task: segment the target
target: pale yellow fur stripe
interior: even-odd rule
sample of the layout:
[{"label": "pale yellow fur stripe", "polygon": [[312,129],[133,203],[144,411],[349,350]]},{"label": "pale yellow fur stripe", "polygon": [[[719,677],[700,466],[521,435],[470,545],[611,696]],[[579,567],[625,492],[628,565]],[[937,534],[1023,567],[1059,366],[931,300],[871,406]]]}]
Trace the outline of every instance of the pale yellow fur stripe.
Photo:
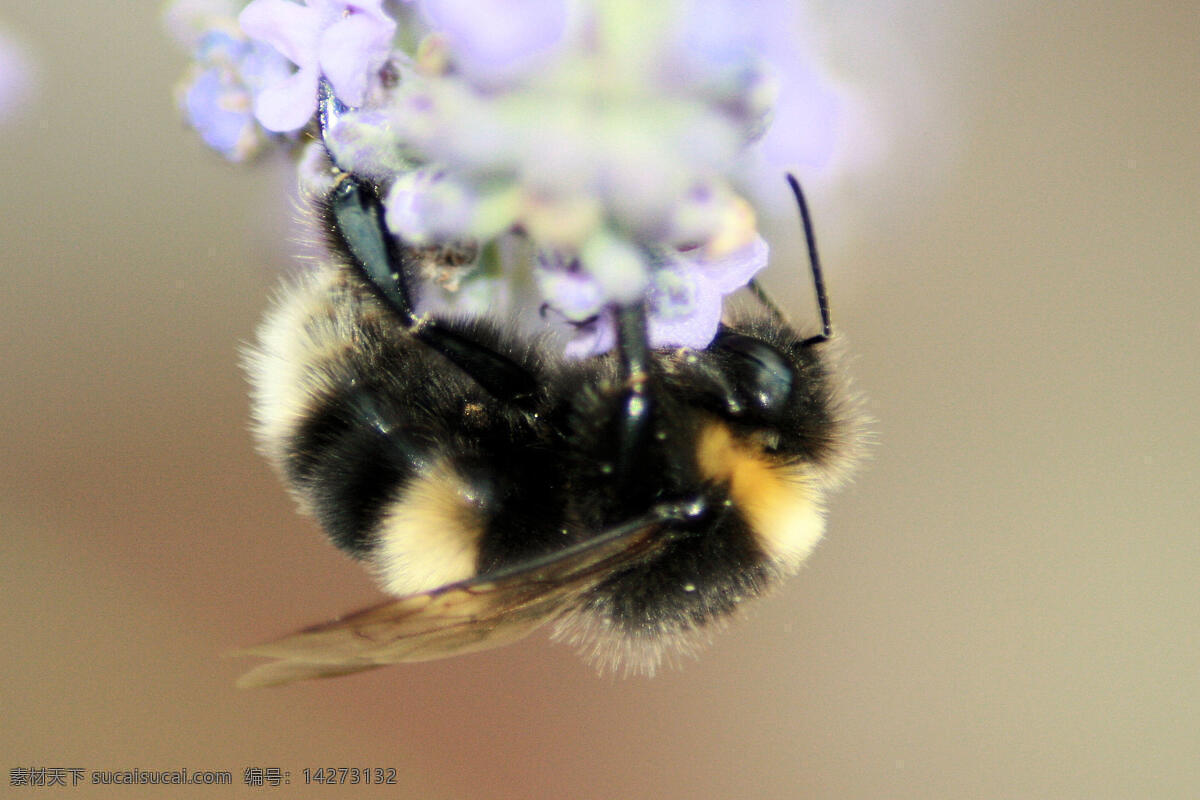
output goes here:
[{"label": "pale yellow fur stripe", "polygon": [[728,426],[714,420],[704,428],[698,443],[697,456],[701,472],[708,480],[729,485],[730,499],[746,520],[763,552],[785,571],[795,569],[811,552],[823,534],[824,522],[819,502],[819,493],[804,464],[785,464],[776,460],[751,441],[735,439]]},{"label": "pale yellow fur stripe", "polygon": [[398,596],[422,592],[471,577],[476,574],[480,540],[485,526],[477,499],[458,474],[443,463],[416,477],[392,506],[385,511],[379,527],[379,536],[372,559],[385,589]]}]

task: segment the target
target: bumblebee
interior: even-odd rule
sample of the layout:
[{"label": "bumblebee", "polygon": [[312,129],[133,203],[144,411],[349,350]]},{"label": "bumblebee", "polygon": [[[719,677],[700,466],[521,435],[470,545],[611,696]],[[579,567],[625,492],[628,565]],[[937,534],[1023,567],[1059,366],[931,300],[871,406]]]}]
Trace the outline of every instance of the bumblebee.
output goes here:
[{"label": "bumblebee", "polygon": [[[395,599],[241,652],[273,659],[241,677],[239,686],[266,686],[491,648],[519,639],[547,622],[603,668],[651,672],[670,654],[692,651],[739,606],[795,572],[823,534],[823,496],[845,478],[858,440],[856,416],[828,354],[831,325],[809,217],[799,184],[789,175],[805,228],[822,321],[821,333],[800,337],[757,284],[751,286],[763,310],[730,320],[706,349],[650,348],[643,303],[617,309],[617,347],[612,353],[579,361],[565,360],[538,338],[524,337],[488,321],[421,316],[415,312],[419,269],[414,252],[386,230],[378,186],[333,165],[338,182],[314,214],[328,238],[329,257],[314,271],[286,289],[263,323],[247,362],[252,383],[255,429],[261,447],[305,512],[317,518],[335,545],[366,564]],[[323,131],[338,103],[326,89],[319,108]]]}]

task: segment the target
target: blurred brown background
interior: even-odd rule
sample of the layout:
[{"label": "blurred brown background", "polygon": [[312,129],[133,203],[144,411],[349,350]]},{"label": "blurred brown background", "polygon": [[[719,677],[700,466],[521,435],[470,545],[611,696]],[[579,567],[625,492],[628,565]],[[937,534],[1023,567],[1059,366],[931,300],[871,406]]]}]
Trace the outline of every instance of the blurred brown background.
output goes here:
[{"label": "blurred brown background", "polygon": [[[857,30],[845,75],[887,97],[890,53],[901,43],[928,107],[895,123],[896,144],[878,171],[813,192],[837,325],[848,335],[881,444],[854,486],[834,500],[829,536],[802,574],[686,667],[648,680],[599,679],[568,649],[538,636],[507,650],[279,690],[240,692],[231,685],[245,664],[221,653],[376,599],[372,583],[300,518],[248,440],[246,391],[236,361],[290,252],[285,169],[226,167],[178,123],[169,91],[185,62],[162,33],[152,4],[2,1],[0,23],[38,58],[38,88],[23,116],[0,125],[0,287],[0,567],[4,589],[0,766],[232,770],[236,788],[86,787],[58,792],[98,797],[385,796],[373,787],[305,788],[301,770],[321,766],[395,767],[400,785],[386,796],[432,798],[1190,798],[1200,793],[1200,321],[1200,17],[1193,3],[1010,4],[1004,11],[916,4],[898,22],[868,3],[841,4],[839,24]],[[292,784],[275,790],[240,786],[246,766],[288,769]],[[778,241],[799,244],[791,219],[777,222]],[[798,292],[788,305],[807,315],[812,301]],[[871,50],[876,31],[893,50]]]}]

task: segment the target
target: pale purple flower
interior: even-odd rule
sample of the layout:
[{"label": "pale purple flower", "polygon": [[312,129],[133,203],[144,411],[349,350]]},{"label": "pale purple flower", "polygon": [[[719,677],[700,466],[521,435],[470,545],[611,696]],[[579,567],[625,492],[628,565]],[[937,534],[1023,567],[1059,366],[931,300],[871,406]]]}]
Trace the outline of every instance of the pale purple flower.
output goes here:
[{"label": "pale purple flower", "polygon": [[451,48],[456,68],[478,85],[494,86],[518,76],[531,68],[563,42],[568,22],[568,0],[420,0],[419,5],[422,16],[431,28],[446,38]]},{"label": "pale purple flower", "polygon": [[[724,298],[744,286],[768,263],[769,247],[759,235],[735,251],[716,257],[707,256],[701,247],[663,254],[650,275],[650,285],[646,293],[650,344],[654,347],[684,347],[702,349],[712,341],[720,322]],[[610,303],[594,277],[584,272],[577,262],[547,256],[539,258],[538,285],[547,300],[546,309],[570,327],[570,339],[565,349],[567,357],[580,358],[601,354],[615,345],[615,317]]]},{"label": "pale purple flower", "polygon": [[[769,163],[773,187],[784,168],[827,160],[833,149],[839,100],[811,62],[799,37],[805,29],[791,0],[673,0],[667,4],[573,0],[413,0],[407,10],[400,0],[252,0],[238,18],[243,32],[284,66],[277,73],[230,56],[256,119],[269,131],[296,131],[310,122],[323,78],[347,109],[326,123],[323,142],[337,165],[384,187],[386,220],[393,233],[417,247],[468,242],[486,254],[488,280],[512,280],[536,252],[532,275],[548,318],[569,330],[568,355],[589,356],[614,347],[614,309],[643,300],[652,346],[705,348],[718,329],[725,297],[744,285],[767,261],[767,245],[757,233],[755,208],[746,198]],[[250,119],[224,72],[198,72],[187,94],[188,114],[207,141],[227,154],[242,152]],[[325,186],[332,177],[317,148],[301,168],[313,187]],[[411,55],[392,50],[396,26],[385,9],[409,26],[398,40],[419,45]],[[232,0],[175,0],[194,9],[220,6]],[[431,278],[450,302],[460,286]]]},{"label": "pale purple flower", "polygon": [[769,163],[781,169],[793,169],[798,166],[822,168],[829,165],[833,158],[842,110],[842,100],[800,55],[793,53],[789,55],[781,55],[775,65],[779,74],[779,91],[772,113],[771,123],[759,142],[760,149]]},{"label": "pale purple flower", "polygon": [[393,233],[414,244],[438,243],[466,239],[486,240],[505,232],[513,223],[516,216],[516,194],[504,182],[491,186],[477,186],[462,180],[444,168],[436,165],[428,165],[401,173],[395,178],[386,200],[386,220]]},{"label": "pale purple flower", "polygon": [[582,323],[572,323],[571,337],[564,347],[564,355],[571,359],[581,359],[604,354],[616,345],[616,324],[614,310],[610,307],[605,309],[597,316]]},{"label": "pale purple flower", "polygon": [[391,128],[391,115],[384,110],[371,109],[358,111],[346,110],[339,114],[330,114],[330,121],[323,140],[339,167],[348,172],[380,182],[387,182],[392,176],[414,169],[420,162],[397,141]]},{"label": "pale purple flower", "polygon": [[190,125],[198,132],[205,143],[232,161],[243,161],[255,151],[255,130],[257,126],[250,112],[248,103],[244,105],[237,99],[243,87],[229,84],[228,73],[217,68],[210,68],[200,72],[192,79],[183,93],[182,106]]},{"label": "pale purple flower", "polygon": [[703,248],[669,254],[662,265],[654,271],[648,295],[650,341],[655,346],[680,346],[700,349],[707,346],[716,334],[721,316],[724,297],[743,287],[768,263],[769,247],[759,235],[749,243],[735,251],[715,258],[705,255]]},{"label": "pale purple flower", "polygon": [[730,208],[735,201],[732,191],[727,185],[711,180],[697,183],[671,207],[669,219],[665,223],[661,238],[683,249],[702,243],[713,237],[715,231],[719,231],[730,215]]},{"label": "pale purple flower", "polygon": [[444,169],[429,166],[402,174],[394,182],[385,203],[387,225],[393,233],[411,243],[420,245],[441,240],[465,227],[470,217],[471,201],[467,189],[449,177]]},{"label": "pale purple flower", "polygon": [[316,110],[318,81],[323,76],[328,79],[338,99],[350,107],[364,103],[372,80],[388,58],[396,23],[382,11],[383,0],[307,0],[303,6],[288,0],[253,0],[239,15],[239,23],[246,35],[271,45],[298,68],[286,78],[259,91],[254,101],[254,114],[266,129],[279,132],[298,130],[306,124]]},{"label": "pale purple flower", "polygon": [[568,258],[557,252],[543,250],[538,253],[534,277],[540,293],[547,301],[547,310],[553,311],[572,324],[583,323],[599,314],[608,300],[596,280],[584,270],[578,258]]},{"label": "pale purple flower", "polygon": [[758,0],[753,4],[728,0],[689,0],[674,42],[676,79],[701,85],[711,92],[719,107],[735,119],[751,141],[761,138],[761,150],[769,162],[777,168],[827,165],[832,157],[840,111],[839,100],[829,81],[820,77],[796,32],[802,30],[798,6],[789,0]]},{"label": "pale purple flower", "polygon": [[243,161],[255,155],[265,143],[266,137],[252,114],[253,93],[261,85],[285,78],[288,73],[287,63],[274,50],[259,43],[255,43],[228,29],[214,28],[196,40],[196,65],[179,90],[181,105],[189,122],[208,145],[232,161]]}]

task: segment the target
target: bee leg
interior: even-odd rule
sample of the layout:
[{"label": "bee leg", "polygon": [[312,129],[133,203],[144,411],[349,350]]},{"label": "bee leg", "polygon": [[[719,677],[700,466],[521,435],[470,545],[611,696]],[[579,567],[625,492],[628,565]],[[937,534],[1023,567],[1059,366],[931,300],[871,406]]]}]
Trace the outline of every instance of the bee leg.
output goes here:
[{"label": "bee leg", "polygon": [[[336,233],[369,286],[400,318],[402,323],[418,339],[448,359],[498,400],[520,407],[526,407],[534,402],[540,384],[535,376],[511,359],[440,321],[419,319],[414,309],[414,298],[406,282],[411,271],[405,262],[406,248],[388,229],[382,203],[375,188],[365,183],[352,173],[343,170],[327,147],[326,151],[340,174],[329,201]],[[347,108],[335,97],[327,80],[319,83],[319,120],[322,137]]]},{"label": "bee leg", "polygon": [[618,407],[619,417],[616,430],[616,442],[615,477],[622,490],[628,488],[634,480],[638,458],[645,448],[650,429],[649,422],[654,412],[652,396],[649,391],[649,355],[647,321],[644,300],[632,305],[621,307],[617,312],[617,342],[624,393]]},{"label": "bee leg", "polygon": [[367,283],[383,302],[399,316],[402,323],[416,338],[443,355],[499,400],[520,406],[531,400],[538,390],[538,382],[532,374],[512,360],[440,321],[419,319],[413,310],[412,295],[404,280],[409,271],[403,261],[403,249],[387,228],[381,203],[374,192],[351,174],[344,173],[329,200],[336,231]]},{"label": "bee leg", "polygon": [[414,331],[415,337],[444,356],[467,374],[477,383],[498,400],[520,408],[532,407],[536,402],[540,387],[539,381],[532,373],[512,360],[454,329],[443,325],[436,319],[422,325]]},{"label": "bee leg", "polygon": [[405,280],[406,273],[402,250],[397,245],[396,239],[388,232],[381,203],[374,191],[366,187],[351,173],[341,173],[340,180],[329,196],[329,204],[336,233],[366,281],[385,303],[398,313],[405,327],[410,328],[418,324]]},{"label": "bee leg", "polygon": [[[767,291],[757,279],[751,279],[747,285],[749,290],[777,324],[787,324],[787,319],[779,307],[771,297]],[[722,324],[719,328],[724,329],[727,327]]]}]

